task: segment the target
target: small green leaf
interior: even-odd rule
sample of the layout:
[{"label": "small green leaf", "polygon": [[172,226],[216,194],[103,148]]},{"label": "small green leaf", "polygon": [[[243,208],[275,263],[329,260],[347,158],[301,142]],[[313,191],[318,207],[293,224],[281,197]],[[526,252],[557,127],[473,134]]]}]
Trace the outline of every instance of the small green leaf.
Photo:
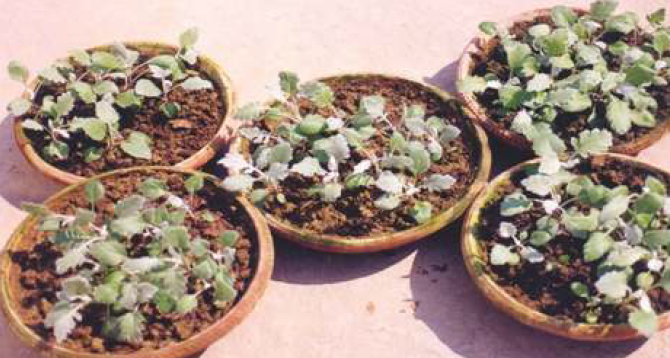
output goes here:
[{"label": "small green leaf", "polygon": [[86,51],[82,50],[74,50],[69,53],[73,60],[79,64],[85,67],[89,67],[91,64],[91,56]]},{"label": "small green leaf", "polygon": [[410,214],[418,224],[422,224],[428,221],[432,216],[432,210],[433,208],[430,202],[423,201],[419,201],[411,208],[409,212]]},{"label": "small green leaf", "polygon": [[580,133],[578,138],[572,138],[571,141],[572,146],[575,152],[583,157],[606,153],[613,144],[613,138],[610,132],[606,130],[597,128],[592,130],[583,131]]},{"label": "small green leaf", "polygon": [[215,300],[220,303],[224,303],[232,301],[236,298],[237,292],[230,281],[225,278],[223,274],[219,273],[215,278],[214,284],[215,292]]},{"label": "small green leaf", "polygon": [[627,82],[635,86],[639,86],[643,84],[652,82],[656,73],[654,69],[644,64],[639,64],[639,63],[625,70],[626,76],[626,82]]},{"label": "small green leaf", "polygon": [[319,107],[323,108],[331,105],[334,100],[334,93],[330,87],[321,82],[316,81],[305,84],[301,87],[301,92],[306,96],[315,104]]},{"label": "small green leaf", "polygon": [[299,79],[297,75],[292,72],[284,71],[279,73],[279,81],[281,90],[286,94],[290,96],[294,95],[298,93],[299,86]]},{"label": "small green leaf", "polygon": [[131,237],[141,232],[145,229],[146,225],[144,221],[140,215],[132,216],[121,218],[111,221],[110,226],[110,230],[114,233],[123,237]]},{"label": "small green leaf", "polygon": [[178,114],[181,108],[179,104],[175,102],[165,102],[167,103],[163,103],[160,107],[161,112],[168,118],[175,118]]},{"label": "small green leaf", "polygon": [[481,22],[478,26],[479,29],[484,33],[490,36],[494,36],[497,32],[497,28],[496,23],[492,22]]},{"label": "small green leaf", "polygon": [[570,8],[565,6],[560,5],[552,8],[551,11],[551,17],[554,23],[555,24],[560,27],[569,27],[576,22],[578,18],[576,13]]},{"label": "small green leaf", "polygon": [[124,62],[119,58],[115,56],[108,52],[100,51],[95,51],[91,56],[92,66],[99,69],[107,71],[125,68]]},{"label": "small green leaf", "polygon": [[532,203],[524,194],[518,191],[509,195],[504,198],[501,204],[501,215],[507,217],[514,216],[521,213],[531,209],[532,207]]},{"label": "small green leaf", "polygon": [[93,205],[95,204],[105,196],[105,188],[103,184],[98,180],[91,180],[85,185],[84,190],[85,196],[88,202]]},{"label": "small green leaf", "polygon": [[590,235],[588,240],[584,245],[584,258],[586,262],[591,262],[599,259],[602,257],[611,249],[614,242],[610,236],[604,233],[595,232]]},{"label": "small green leaf", "polygon": [[27,68],[17,61],[13,60],[8,63],[7,68],[8,73],[11,79],[25,84],[29,77],[29,72]]},{"label": "small green leaf", "polygon": [[665,200],[665,197],[653,192],[648,192],[641,195],[635,202],[634,206],[634,210],[638,213],[654,214],[663,208]]},{"label": "small green leaf", "polygon": [[626,12],[618,15],[612,16],[606,20],[605,25],[605,32],[616,32],[621,33],[625,35],[633,31],[637,26],[638,19],[636,14],[632,12]]},{"label": "small green leaf", "polygon": [[530,47],[526,44],[518,42],[510,41],[503,46],[507,55],[508,64],[513,72],[518,72],[522,68],[528,56],[532,56],[532,51]]},{"label": "small green leaf", "polygon": [[383,116],[386,102],[383,96],[376,95],[371,96],[366,96],[361,99],[359,105],[359,111],[370,116],[374,118],[378,118]]},{"label": "small green leaf", "polygon": [[214,87],[210,81],[203,79],[199,77],[190,77],[180,84],[181,87],[188,91],[201,90],[207,89],[211,89]]},{"label": "small green leaf", "polygon": [[518,254],[512,252],[510,248],[506,246],[499,244],[494,244],[490,254],[489,258],[491,265],[500,266],[500,265],[515,264],[519,262],[519,258]]},{"label": "small green leaf", "polygon": [[655,312],[637,309],[629,314],[628,321],[631,326],[641,333],[647,337],[650,337],[659,330],[659,325],[658,318]]},{"label": "small green leaf", "polygon": [[51,309],[45,318],[44,325],[48,328],[53,328],[55,337],[57,342],[60,343],[66,340],[76,326],[76,322],[82,320],[82,316],[79,310],[82,307],[76,303],[71,303],[67,301],[58,301]]},{"label": "small green leaf", "polygon": [[116,217],[120,218],[137,215],[143,208],[147,200],[142,196],[134,194],[116,203],[114,209],[114,213]]},{"label": "small green leaf", "polygon": [[659,57],[663,55],[666,51],[670,50],[670,32],[662,30],[658,31],[654,34],[653,41],[653,46],[657,53],[658,53]]},{"label": "small green leaf", "polygon": [[165,182],[154,178],[148,178],[140,184],[139,188],[138,188],[141,194],[152,200],[158,199],[158,198],[167,194],[167,188]]},{"label": "small green leaf", "polygon": [[127,139],[122,142],[120,146],[123,151],[127,154],[133,157],[141,159],[150,160],[152,159],[151,140],[147,135],[141,132],[133,131]]},{"label": "small green leaf", "polygon": [[485,91],[487,87],[487,82],[483,77],[475,76],[468,76],[464,78],[457,81],[457,87],[459,92],[468,93],[480,93]]},{"label": "small green leaf", "polygon": [[197,307],[198,303],[196,295],[186,295],[177,301],[176,308],[177,313],[182,314],[186,314],[192,311]]},{"label": "small green leaf", "polygon": [[141,97],[137,96],[132,89],[121,93],[118,95],[116,97],[115,103],[119,106],[123,108],[127,108],[133,106],[139,106],[142,104]]},{"label": "small green leaf", "polygon": [[589,291],[588,287],[584,284],[580,282],[572,282],[570,286],[572,292],[577,296],[583,298],[588,298],[589,296]]},{"label": "small green leaf", "polygon": [[94,85],[93,87],[93,91],[98,95],[102,96],[102,95],[119,93],[119,89],[118,87],[113,81],[109,80],[105,80]]},{"label": "small green leaf", "polygon": [[253,177],[243,174],[239,174],[235,175],[229,176],[225,178],[222,184],[225,190],[235,192],[245,191],[251,188],[255,181]]},{"label": "small green leaf", "polygon": [[590,8],[590,13],[594,20],[602,22],[608,19],[614,12],[618,5],[618,1],[612,0],[599,0],[591,3]]},{"label": "small green leaf", "polygon": [[670,243],[670,230],[652,230],[646,232],[643,237],[642,241],[651,247],[655,247],[668,246]]},{"label": "small green leaf", "polygon": [[650,191],[659,195],[663,196],[667,196],[667,188],[665,184],[660,180],[655,177],[651,176],[648,176],[645,180],[645,186],[650,189]]},{"label": "small green leaf", "polygon": [[97,97],[92,88],[90,84],[83,82],[79,81],[72,84],[72,89],[76,92],[78,97],[85,103],[89,104],[95,102]]},{"label": "small green leaf", "polygon": [[409,157],[414,161],[410,169],[415,176],[426,172],[430,167],[432,163],[431,159],[430,154],[420,142],[415,141],[408,143],[407,150]]},{"label": "small green leaf", "polygon": [[341,195],[342,189],[342,185],[338,183],[329,183],[324,185],[320,193],[322,197],[325,202],[335,202]]},{"label": "small green leaf", "polygon": [[145,320],[141,313],[137,312],[128,312],[121,316],[117,321],[118,339],[123,342],[130,343],[137,343],[142,342]]},{"label": "small green leaf", "polygon": [[325,127],[326,122],[324,118],[320,115],[310,114],[303,119],[298,126],[300,132],[305,135],[315,135],[321,132]]},{"label": "small green leaf", "polygon": [[125,247],[121,244],[116,243],[112,241],[101,241],[103,242],[98,242],[92,245],[90,249],[90,254],[100,263],[104,265],[111,266],[116,266],[122,263],[126,258]]},{"label": "small green leaf", "polygon": [[136,94],[141,96],[148,97],[159,97],[163,92],[151,81],[147,79],[140,79],[136,84],[134,89]]},{"label": "small green leaf", "polygon": [[627,283],[627,275],[622,271],[611,271],[601,276],[595,284],[596,289],[602,294],[612,299],[621,299],[625,297],[630,289]]},{"label": "small green leaf", "polygon": [[655,26],[659,26],[662,25],[665,20],[666,14],[666,9],[664,8],[660,8],[647,16],[647,21],[648,19],[649,23]]},{"label": "small green leaf", "polygon": [[44,81],[58,84],[67,82],[67,81],[56,67],[49,67],[42,70],[38,73],[39,78],[43,80]]},{"label": "small green leaf", "polygon": [[198,39],[198,28],[194,27],[192,27],[183,32],[179,37],[179,43],[181,47],[185,48],[189,48],[194,46]]},{"label": "small green leaf", "polygon": [[238,232],[234,230],[226,230],[219,236],[218,241],[223,245],[227,247],[234,247],[240,236],[239,232]]},{"label": "small green leaf", "polygon": [[55,104],[53,105],[53,109],[55,113],[57,118],[68,115],[74,107],[75,98],[68,92],[66,92],[58,97]]},{"label": "small green leaf", "polygon": [[96,141],[103,141],[107,136],[107,131],[108,127],[106,123],[101,120],[97,118],[89,118],[85,119],[81,118],[74,118],[80,120],[79,127],[82,128],[88,137]]},{"label": "small green leaf", "polygon": [[98,286],[94,288],[93,297],[94,301],[104,304],[109,305],[116,303],[119,295],[118,286],[111,284],[103,284]]},{"label": "small green leaf", "polygon": [[191,238],[190,234],[188,230],[185,226],[171,226],[162,230],[162,239],[167,245],[175,247],[186,248],[189,246],[189,242]]},{"label": "small green leaf", "polygon": [[45,129],[43,125],[36,121],[32,119],[26,119],[21,122],[21,127],[24,129],[36,131],[42,131]]},{"label": "small green leaf", "polygon": [[8,108],[12,115],[17,116],[21,116],[28,112],[32,106],[32,102],[24,98],[17,98],[9,103]]},{"label": "small green leaf", "polygon": [[401,201],[398,195],[388,195],[388,194],[382,196],[374,201],[374,206],[382,210],[392,210],[396,208],[400,205]]}]

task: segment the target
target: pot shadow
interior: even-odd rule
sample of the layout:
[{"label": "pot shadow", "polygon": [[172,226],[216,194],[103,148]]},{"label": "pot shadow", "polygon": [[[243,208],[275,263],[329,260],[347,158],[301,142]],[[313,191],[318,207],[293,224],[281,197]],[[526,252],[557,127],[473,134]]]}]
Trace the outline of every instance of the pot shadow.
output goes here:
[{"label": "pot shadow", "polygon": [[342,282],[368,276],[394,264],[408,256],[417,249],[419,243],[414,243],[398,248],[382,252],[366,254],[342,254],[322,252],[300,246],[273,233],[275,252],[275,264],[272,279],[284,282],[309,285]]},{"label": "pot shadow", "polygon": [[428,241],[417,250],[410,277],[412,295],[417,304],[415,317],[425,323],[441,341],[453,352],[465,358],[513,357],[518,358],[534,357],[553,358],[610,358],[625,357],[640,347],[644,342],[636,341],[604,344],[574,341],[554,336],[521,324],[499,311],[486,300],[471,280],[464,266],[460,248],[460,222],[448,228],[440,237]]},{"label": "pot shadow", "polygon": [[0,196],[11,205],[17,208],[19,208],[22,201],[41,202],[63,187],[51,181],[41,173],[32,167],[24,157],[15,142],[13,135],[13,118],[7,115],[0,123],[0,164]]},{"label": "pot shadow", "polygon": [[423,78],[424,82],[434,86],[442,89],[455,95],[456,89],[455,83],[457,76],[458,61],[453,61],[441,69],[431,77],[427,76]]}]

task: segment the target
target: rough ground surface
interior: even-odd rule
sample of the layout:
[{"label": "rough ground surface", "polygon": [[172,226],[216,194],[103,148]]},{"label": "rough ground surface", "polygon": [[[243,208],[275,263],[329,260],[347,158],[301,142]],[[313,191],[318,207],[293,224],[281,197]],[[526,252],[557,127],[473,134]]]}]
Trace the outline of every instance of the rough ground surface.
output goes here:
[{"label": "rough ground surface", "polygon": [[[304,79],[344,72],[393,72],[420,79],[426,78],[451,91],[457,59],[480,21],[498,19],[537,7],[552,6],[560,1],[540,0],[426,0],[413,2],[404,0],[316,1],[303,0],[261,1],[204,0],[198,3],[169,0],[95,2],[76,0],[50,5],[41,0],[4,1],[0,19],[8,30],[0,36],[0,65],[16,57],[32,68],[40,68],[65,51],[117,39],[153,38],[171,42],[186,26],[199,25],[201,33],[200,49],[222,61],[237,87],[239,103],[268,99],[263,87],[282,69],[298,70]],[[594,344],[569,341],[532,330],[506,317],[484,301],[465,273],[458,243],[458,223],[425,241],[389,254],[365,256],[325,255],[301,249],[278,240],[274,280],[254,312],[231,334],[205,351],[200,358],[255,358],[262,357],[285,358],[385,358],[392,357],[443,358],[669,358],[670,354],[670,331],[648,341],[617,344]],[[16,207],[21,199],[40,200],[55,192],[56,188],[27,165],[12,142],[9,121],[0,122],[0,180],[0,243],[7,238],[22,216]],[[20,344],[0,317],[0,357],[39,358],[38,354]],[[645,159],[670,169],[670,135],[640,155]],[[647,12],[668,4],[667,0],[621,0],[621,7]],[[0,75],[0,99],[7,101],[20,91],[20,86]],[[507,147],[495,146],[494,159],[509,166],[520,158]],[[584,6],[587,0],[565,0],[564,4]]]}]

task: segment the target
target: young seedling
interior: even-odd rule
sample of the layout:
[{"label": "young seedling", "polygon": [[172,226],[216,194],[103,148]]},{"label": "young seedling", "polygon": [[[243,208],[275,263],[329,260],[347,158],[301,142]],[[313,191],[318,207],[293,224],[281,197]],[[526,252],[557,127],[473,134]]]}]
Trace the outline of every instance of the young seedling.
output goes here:
[{"label": "young seedling", "polygon": [[[240,135],[252,143],[254,150],[251,159],[235,153],[228,154],[219,162],[233,174],[224,179],[223,184],[228,190],[248,192],[251,200],[260,205],[272,194],[281,202],[284,198],[280,189],[291,176],[317,178],[319,183],[308,190],[310,194],[327,204],[335,202],[348,192],[355,192],[363,187],[377,188],[382,193],[374,199],[374,205],[381,210],[392,210],[398,208],[409,198],[422,191],[448,191],[457,181],[449,174],[429,174],[431,167],[442,158],[443,153],[460,134],[460,130],[443,119],[433,116],[426,118],[425,109],[422,105],[406,106],[401,121],[395,124],[390,121],[385,110],[386,99],[378,95],[364,96],[354,113],[348,114],[332,105],[335,97],[331,88],[321,82],[300,83],[296,74],[282,71],[273,92],[274,102],[270,104],[251,103],[239,109],[236,117],[248,123],[238,130]],[[423,223],[432,217],[432,204],[420,201],[409,211],[417,223]],[[299,110],[301,102],[307,101],[315,108],[327,110],[334,115],[327,117],[317,114],[304,114]],[[366,149],[371,141],[380,138],[389,143],[382,153],[373,153]],[[272,131],[265,123],[271,123]]]},{"label": "young seedling", "polygon": [[[146,98],[161,98],[160,110],[166,118],[175,118],[180,110],[180,104],[168,101],[168,93],[177,87],[190,91],[212,88],[212,83],[200,77],[197,71],[190,70],[189,66],[196,65],[198,56],[193,46],[197,40],[198,31],[194,28],[188,30],[180,36],[180,46],[174,55],[158,55],[145,60],[140,53],[120,43],[114,43],[108,51],[90,51],[74,50],[67,60],[61,60],[39,72],[34,86],[28,82],[29,70],[15,60],[8,63],[8,71],[11,78],[22,83],[28,96],[13,100],[7,108],[13,115],[22,117],[22,129],[42,136],[47,144],[43,148],[41,153],[46,160],[53,162],[63,161],[70,157],[72,151],[82,151],[85,162],[93,162],[100,159],[105,151],[117,146],[128,156],[148,160],[152,159],[152,139],[142,132],[134,131],[124,137],[119,131],[127,118],[122,113],[129,110],[140,111]],[[42,95],[40,90],[46,86],[60,89],[57,95]],[[90,140],[74,140],[83,136]]]},{"label": "young seedling", "polygon": [[[56,262],[56,273],[65,277],[62,281],[57,302],[47,314],[44,325],[52,330],[58,343],[65,341],[84,317],[86,307],[95,306],[107,316],[102,332],[109,340],[131,343],[142,342],[147,320],[141,308],[151,304],[163,315],[186,315],[197,308],[204,292],[211,292],[217,305],[224,306],[235,300],[237,295],[231,270],[235,257],[235,244],[240,234],[235,230],[224,231],[216,242],[192,236],[184,222],[185,214],[191,211],[185,201],[168,191],[166,182],[150,177],[140,184],[137,192],[117,202],[111,214],[95,212],[96,204],[105,197],[105,186],[98,181],[90,181],[83,190],[91,208],[77,208],[75,215],[63,215],[52,212],[41,204],[23,204],[25,210],[39,217],[39,230],[47,233],[62,255]],[[131,254],[132,237],[150,238],[145,255]],[[203,188],[202,176],[194,175],[185,181],[185,188],[192,196]],[[201,289],[190,293],[187,283],[191,280],[197,280]]]}]

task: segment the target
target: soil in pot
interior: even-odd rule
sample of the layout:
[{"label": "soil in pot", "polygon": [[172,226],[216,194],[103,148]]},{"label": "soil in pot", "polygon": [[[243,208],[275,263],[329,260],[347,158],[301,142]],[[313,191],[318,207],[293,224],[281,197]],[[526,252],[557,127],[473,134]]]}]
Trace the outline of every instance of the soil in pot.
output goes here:
[{"label": "soil in pot", "polygon": [[[188,174],[159,171],[133,171],[101,179],[106,195],[95,205],[100,214],[96,220],[97,225],[103,223],[103,216],[112,212],[115,204],[137,192],[138,186],[148,178],[154,178],[165,183],[167,191],[184,200],[193,214],[186,214],[183,224],[190,234],[189,245],[194,246],[194,240],[205,239],[213,252],[224,252],[227,248],[220,240],[221,234],[234,229],[239,235],[232,245],[235,251],[229,269],[231,287],[237,290],[236,298],[223,304],[215,303],[214,289],[205,287],[205,281],[190,275],[185,283],[187,294],[197,294],[197,306],[184,315],[173,310],[166,313],[159,311],[156,300],[140,303],[138,309],[145,319],[141,340],[129,343],[110,338],[104,331],[105,324],[110,322],[106,312],[108,307],[95,302],[87,305],[80,313],[83,317],[64,342],[57,343],[54,330],[45,326],[45,319],[58,300],[57,293],[62,290],[64,281],[92,266],[86,263],[79,269],[70,269],[62,274],[57,273],[57,263],[64,255],[48,233],[31,228],[22,238],[20,249],[10,253],[13,263],[10,272],[10,286],[19,300],[13,304],[25,324],[47,342],[77,351],[114,354],[129,353],[139,350],[153,350],[186,340],[218,321],[242,298],[254,275],[254,268],[258,259],[256,233],[251,220],[242,206],[233,196],[205,179],[203,188],[192,194],[185,190],[184,182],[189,178]],[[80,188],[49,206],[53,212],[73,216],[76,208],[90,208],[84,189]],[[151,242],[159,240],[141,233],[134,236],[124,244],[129,258],[146,256]],[[160,197],[157,203],[170,199]],[[187,255],[186,260],[195,259]]]},{"label": "soil in pot", "polygon": [[[406,108],[414,104],[425,107],[425,118],[435,116],[460,129],[462,133],[445,147],[441,158],[432,164],[428,170],[417,177],[420,181],[434,174],[451,175],[455,180],[451,187],[442,191],[423,190],[413,195],[405,197],[399,206],[391,210],[378,208],[374,202],[386,193],[374,185],[366,185],[351,189],[343,189],[341,196],[332,202],[328,202],[318,195],[314,195],[313,187],[323,183],[323,177],[315,176],[310,177],[291,172],[276,190],[278,195],[269,195],[263,205],[264,210],[278,219],[299,228],[319,234],[330,234],[353,237],[361,237],[404,230],[418,225],[416,218],[410,212],[417,202],[428,202],[432,207],[433,214],[446,210],[460,200],[473,182],[478,171],[480,155],[473,127],[455,100],[446,100],[423,86],[404,79],[372,75],[350,75],[319,80],[331,89],[334,95],[331,107],[318,107],[312,102],[303,98],[298,104],[301,115],[318,114],[324,118],[347,117],[360,111],[361,100],[367,96],[382,96],[385,101],[384,110],[389,121],[399,124]],[[380,159],[389,153],[391,128],[380,121],[375,121],[373,125],[377,132],[387,135],[376,134],[364,142],[364,151],[351,148],[351,157],[345,162],[339,163],[337,170],[341,178],[346,178],[353,173],[355,164],[365,160],[373,155]],[[311,154],[309,146],[298,145],[294,148],[292,164]],[[272,131],[268,121],[257,122],[265,130]],[[251,143],[249,152],[253,154],[259,145]],[[322,168],[328,168],[327,163],[322,163]],[[395,174],[404,172],[394,169]]]},{"label": "soil in pot", "polygon": [[[107,83],[113,93],[131,91],[138,81],[150,81],[158,88],[165,89],[163,82],[174,82],[174,86],[167,94],[144,96],[140,105],[119,106],[118,102],[112,106],[118,114],[118,136],[102,140],[92,138],[86,130],[70,130],[53,132],[53,136],[42,129],[36,131],[33,123],[26,125],[24,121],[35,119],[40,126],[48,128],[48,116],[37,116],[44,99],[51,96],[55,99],[67,92],[77,93],[69,84],[46,81],[37,89],[31,108],[21,118],[24,132],[37,152],[45,161],[59,169],[79,176],[88,177],[108,171],[135,166],[158,165],[171,166],[186,160],[208,144],[215,136],[227,113],[225,93],[231,89],[223,88],[204,70],[200,59],[191,64],[184,61],[180,64],[184,73],[209,81],[209,88],[187,90],[172,79],[163,81],[152,72],[146,61],[160,54],[174,52],[168,48],[157,50],[129,45],[128,49],[141,53],[135,65],[144,64],[137,67],[132,75],[132,83],[129,87],[125,78],[108,76]],[[96,109],[96,101],[104,101],[105,95],[97,95],[101,99],[88,103],[78,98],[69,112],[62,119],[61,128],[72,128],[74,118],[85,119],[99,117],[100,113]],[[131,155],[120,146],[120,141],[130,138],[137,131],[149,138],[150,154]],[[69,57],[73,77],[84,83],[93,85],[99,76]],[[54,136],[68,145],[69,150],[64,154],[51,148]],[[168,112],[162,107],[169,103],[171,107]],[[97,51],[88,50],[89,56]]]},{"label": "soil in pot", "polygon": [[[553,317],[580,323],[601,324],[628,324],[631,311],[635,310],[635,305],[602,302],[596,305],[589,304],[589,300],[583,296],[595,297],[598,293],[594,287],[607,268],[604,263],[607,252],[602,258],[589,261],[585,255],[585,246],[588,240],[575,237],[563,228],[559,229],[555,237],[543,245],[535,247],[544,258],[536,263],[522,258],[517,264],[491,265],[492,250],[497,244],[507,247],[515,245],[515,239],[501,232],[501,223],[511,223],[514,227],[533,232],[537,221],[547,215],[547,211],[539,201],[535,201],[528,211],[505,218],[501,214],[502,198],[523,188],[521,181],[529,176],[522,170],[512,176],[511,181],[497,189],[495,197],[482,208],[480,221],[473,232],[481,247],[483,262],[481,268],[514,299],[532,309]],[[652,176],[667,185],[670,181],[667,175],[615,157],[595,157],[580,163],[571,173],[587,176],[594,184],[612,188],[627,186],[631,193],[641,193],[648,177]],[[659,285],[646,290],[652,309],[659,314],[670,310],[670,294]],[[638,260],[631,268],[629,283],[633,292],[641,288],[640,281],[635,279],[642,272],[650,273],[649,258]],[[650,271],[655,280],[660,280],[663,275],[662,271]],[[610,234],[618,240],[627,241],[617,237],[625,235],[617,231]],[[553,211],[552,218],[561,221],[559,211]],[[661,227],[667,227],[667,222],[660,222]],[[585,286],[574,287],[576,282]],[[586,213],[584,207],[578,207]]]},{"label": "soil in pot", "polygon": [[[659,83],[651,83],[645,90],[657,104],[657,108],[652,112],[656,123],[640,125],[634,123],[628,131],[617,131],[608,120],[608,93],[618,93],[614,96],[625,101],[629,100],[619,91],[606,91],[598,90],[588,93],[592,105],[588,109],[566,111],[558,108],[554,119],[548,121],[553,132],[568,144],[571,138],[576,137],[585,130],[595,128],[605,128],[613,132],[613,146],[634,142],[652,131],[657,126],[662,126],[670,116],[670,85]],[[507,53],[500,37],[496,36],[487,40],[480,53],[471,53],[474,65],[469,75],[482,77],[493,74],[503,82],[512,77]],[[654,40],[650,32],[638,26],[628,34],[617,32],[604,32],[605,26],[601,26],[589,36],[603,46],[629,46],[643,49],[657,61],[667,59],[668,51],[664,51],[664,56],[649,48]],[[474,93],[478,103],[493,123],[503,129],[517,132],[512,124],[520,110],[505,108],[501,101],[500,92],[493,88],[488,88],[482,92]],[[510,35],[515,39],[521,41],[530,37],[529,31],[533,26],[547,24],[552,30],[558,28],[550,15],[541,15],[530,21],[517,21],[509,29]],[[539,64],[537,73],[550,74],[556,81],[567,80],[574,72],[594,69],[594,65],[581,63],[573,56],[574,68],[559,71],[557,75],[552,71],[552,66],[548,62]],[[606,68],[612,73],[625,72],[629,65],[622,69],[623,54],[614,54],[608,50],[602,52],[602,57],[606,63]],[[665,67],[657,72],[658,77],[669,79],[669,69]],[[521,77],[519,85],[526,88],[533,76]],[[540,117],[544,116],[541,112],[530,117]]]}]

